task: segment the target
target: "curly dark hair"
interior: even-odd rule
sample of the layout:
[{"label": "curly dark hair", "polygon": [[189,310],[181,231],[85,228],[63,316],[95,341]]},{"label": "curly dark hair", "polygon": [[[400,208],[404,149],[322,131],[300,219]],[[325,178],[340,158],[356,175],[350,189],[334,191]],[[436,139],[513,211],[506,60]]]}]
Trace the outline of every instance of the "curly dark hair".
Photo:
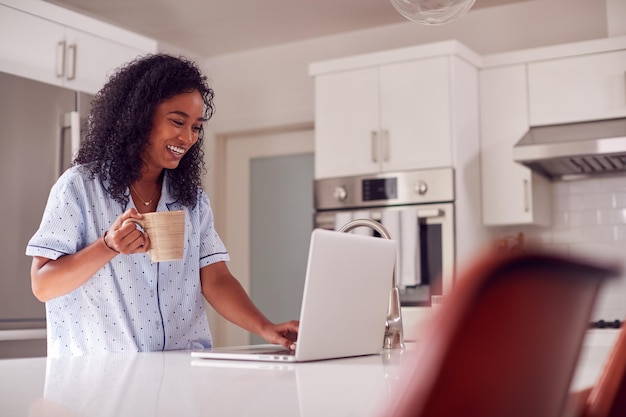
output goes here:
[{"label": "curly dark hair", "polygon": [[[214,113],[213,99],[215,92],[208,86],[207,77],[203,75],[195,63],[183,57],[176,57],[165,54],[151,54],[137,59],[117,69],[105,85],[95,96],[87,125],[86,135],[74,161],[74,165],[83,165],[92,178],[100,177],[112,198],[124,206],[129,202],[128,186],[141,177],[142,162],[140,157],[149,144],[149,139],[156,107],[163,101],[179,94],[198,91],[204,100],[204,117],[208,120]],[[204,165],[202,144],[204,130],[201,130],[197,143],[184,156],[176,169],[168,170],[169,191],[183,206],[196,206]]]}]

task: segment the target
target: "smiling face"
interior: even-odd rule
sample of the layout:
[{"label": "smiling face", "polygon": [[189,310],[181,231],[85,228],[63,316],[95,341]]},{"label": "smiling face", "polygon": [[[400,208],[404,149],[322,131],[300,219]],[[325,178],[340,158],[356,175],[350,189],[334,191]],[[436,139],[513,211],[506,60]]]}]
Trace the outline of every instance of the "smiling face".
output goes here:
[{"label": "smiling face", "polygon": [[175,169],[187,151],[198,141],[198,137],[202,129],[202,124],[205,120],[203,116],[204,105],[202,97],[198,91],[180,94],[161,102],[156,108],[153,118],[153,124],[149,139],[149,143],[141,159],[147,166],[149,172],[159,173],[164,169]]}]

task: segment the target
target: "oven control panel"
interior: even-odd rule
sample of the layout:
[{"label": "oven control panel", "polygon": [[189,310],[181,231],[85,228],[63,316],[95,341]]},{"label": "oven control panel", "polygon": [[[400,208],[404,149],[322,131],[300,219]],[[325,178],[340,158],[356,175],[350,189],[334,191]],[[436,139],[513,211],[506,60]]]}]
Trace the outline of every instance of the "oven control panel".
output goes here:
[{"label": "oven control panel", "polygon": [[454,170],[450,168],[442,168],[440,169],[393,172],[359,176],[329,178],[316,180],[314,186],[315,210],[328,210],[355,207],[363,207],[450,202],[454,201]]}]

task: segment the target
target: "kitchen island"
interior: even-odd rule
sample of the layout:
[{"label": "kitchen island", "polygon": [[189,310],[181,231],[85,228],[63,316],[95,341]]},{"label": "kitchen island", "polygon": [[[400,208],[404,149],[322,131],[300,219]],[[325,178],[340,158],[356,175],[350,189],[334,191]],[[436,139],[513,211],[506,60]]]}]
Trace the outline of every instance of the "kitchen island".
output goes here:
[{"label": "kitchen island", "polygon": [[[188,351],[153,352],[149,353],[98,355],[64,358],[0,359],[0,414],[9,417],[25,416],[138,417],[149,416],[196,417],[201,415],[224,416],[330,416],[334,417],[353,416],[363,417],[380,415],[380,411],[394,396],[405,380],[403,371],[412,360],[416,350],[414,344],[407,344],[407,348],[379,355],[297,364],[198,360],[192,359]],[[595,332],[587,337],[580,364],[572,388],[578,389],[592,384],[602,367],[617,332]]]}]

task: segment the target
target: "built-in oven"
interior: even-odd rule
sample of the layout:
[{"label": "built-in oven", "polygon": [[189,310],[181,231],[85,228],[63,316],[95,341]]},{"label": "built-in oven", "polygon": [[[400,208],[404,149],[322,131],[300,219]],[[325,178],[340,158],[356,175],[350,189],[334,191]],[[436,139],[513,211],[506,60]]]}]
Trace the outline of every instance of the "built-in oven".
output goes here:
[{"label": "built-in oven", "polygon": [[[450,168],[425,170],[392,172],[360,176],[329,178],[316,180],[314,185],[315,227],[333,230],[337,230],[350,221],[359,218],[366,218],[380,222],[398,244],[398,257],[396,267],[397,280],[399,288],[405,340],[419,339],[421,328],[431,315],[431,305],[436,296],[445,295],[451,289],[454,271],[455,255],[454,170]],[[354,229],[353,233],[360,233],[377,236],[377,232],[365,227]]]}]

